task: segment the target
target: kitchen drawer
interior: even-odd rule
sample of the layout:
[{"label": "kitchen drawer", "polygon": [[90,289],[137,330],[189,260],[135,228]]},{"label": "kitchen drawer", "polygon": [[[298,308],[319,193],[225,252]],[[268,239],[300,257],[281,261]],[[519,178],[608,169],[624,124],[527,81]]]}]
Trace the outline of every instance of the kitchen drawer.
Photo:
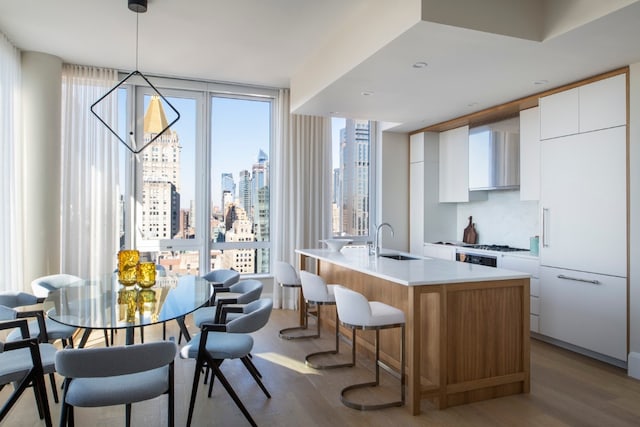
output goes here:
[{"label": "kitchen drawer", "polygon": [[534,332],[539,333],[539,316],[537,315],[531,314],[530,317],[530,331]]},{"label": "kitchen drawer", "polygon": [[423,256],[431,258],[450,260],[455,261],[456,251],[456,246],[425,243],[423,249]]},{"label": "kitchen drawer", "polygon": [[540,270],[540,333],[545,335],[619,360],[626,360],[627,352],[627,279],[623,278],[542,266]]},{"label": "kitchen drawer", "polygon": [[539,298],[535,296],[530,296],[530,314],[540,315],[539,302]]},{"label": "kitchen drawer", "polygon": [[532,296],[539,297],[540,295],[540,280],[541,279],[532,277],[530,280],[530,295]]},{"label": "kitchen drawer", "polygon": [[536,278],[539,277],[539,260],[535,258],[527,258],[512,256],[505,254],[501,254],[498,260],[498,268],[500,268],[527,273]]}]

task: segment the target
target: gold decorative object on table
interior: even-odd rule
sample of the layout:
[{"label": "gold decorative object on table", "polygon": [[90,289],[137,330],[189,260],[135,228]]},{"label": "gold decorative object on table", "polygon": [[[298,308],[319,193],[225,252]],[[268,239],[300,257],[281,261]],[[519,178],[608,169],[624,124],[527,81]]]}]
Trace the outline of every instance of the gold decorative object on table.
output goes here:
[{"label": "gold decorative object on table", "polygon": [[143,262],[138,264],[137,269],[137,281],[138,285],[142,288],[149,288],[156,284],[156,267],[154,262]]},{"label": "gold decorative object on table", "polygon": [[136,284],[137,280],[137,267],[139,260],[139,251],[135,250],[122,250],[118,252],[118,281],[125,286],[130,286]]},{"label": "gold decorative object on table", "polygon": [[118,304],[120,309],[119,312],[120,314],[119,319],[128,322],[135,322],[135,318],[137,306],[138,296],[138,289],[121,289],[118,293]]}]

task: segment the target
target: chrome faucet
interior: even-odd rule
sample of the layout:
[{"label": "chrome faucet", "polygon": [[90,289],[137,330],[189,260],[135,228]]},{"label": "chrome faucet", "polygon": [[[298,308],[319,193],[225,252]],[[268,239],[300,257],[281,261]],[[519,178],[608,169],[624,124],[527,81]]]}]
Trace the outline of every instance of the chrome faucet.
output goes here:
[{"label": "chrome faucet", "polygon": [[388,226],[392,234],[392,236],[394,235],[394,231],[392,226],[389,223],[385,222],[377,226],[376,231],[374,244],[375,250],[375,255],[377,258],[380,254],[380,240],[379,238],[381,230],[383,226]]}]

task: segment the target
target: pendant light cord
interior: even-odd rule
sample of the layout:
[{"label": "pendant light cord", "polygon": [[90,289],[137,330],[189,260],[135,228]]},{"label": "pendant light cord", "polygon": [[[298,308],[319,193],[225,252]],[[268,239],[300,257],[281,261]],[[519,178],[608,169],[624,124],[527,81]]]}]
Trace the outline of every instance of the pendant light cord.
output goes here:
[{"label": "pendant light cord", "polygon": [[139,17],[139,13],[136,13],[136,39],[135,66],[135,70],[137,71],[139,70],[138,65],[138,49],[139,31],[139,27],[138,23]]}]

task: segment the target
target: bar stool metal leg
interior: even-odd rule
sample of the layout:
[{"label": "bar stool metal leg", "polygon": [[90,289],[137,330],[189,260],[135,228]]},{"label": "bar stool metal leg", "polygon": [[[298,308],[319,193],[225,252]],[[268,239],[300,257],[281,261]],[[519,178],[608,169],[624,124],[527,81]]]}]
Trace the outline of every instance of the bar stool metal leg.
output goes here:
[{"label": "bar stool metal leg", "polygon": [[[375,381],[351,385],[342,389],[341,394],[341,400],[344,405],[351,408],[363,411],[368,410],[374,410],[392,407],[403,406],[405,402],[405,324],[387,325],[379,327],[362,327],[351,325],[343,324],[352,329],[354,335],[353,352],[355,358],[355,329],[375,329]],[[390,327],[401,327],[401,365],[400,378],[401,398],[397,401],[375,404],[364,404],[355,402],[347,398],[346,394],[353,390],[362,388],[375,387],[379,386],[379,370],[380,366],[379,355],[379,333],[380,329],[392,328]]]},{"label": "bar stool metal leg", "polygon": [[[313,338],[319,338],[319,332],[312,334],[300,334],[302,335],[291,334],[296,331],[304,331],[308,329],[308,318],[310,314],[308,310],[308,306],[307,303],[302,296],[299,299],[301,305],[299,309],[303,311],[303,324],[299,326],[284,328],[279,331],[279,337],[283,339],[290,340]],[[289,285],[281,284],[281,288],[297,288],[298,292],[302,293],[301,285]]]},{"label": "bar stool metal leg", "polygon": [[[332,355],[339,354],[339,320],[336,310],[335,327],[335,349],[333,350],[322,351],[309,354],[305,357],[305,363],[306,365],[315,369],[329,369],[347,367],[353,367],[355,364],[355,329],[353,329],[352,338],[352,357],[351,362],[334,364],[320,364],[314,363],[309,359],[322,355]],[[317,319],[317,332],[319,337],[320,331],[320,307],[318,304]],[[322,304],[325,305],[334,305],[334,303]]]}]

